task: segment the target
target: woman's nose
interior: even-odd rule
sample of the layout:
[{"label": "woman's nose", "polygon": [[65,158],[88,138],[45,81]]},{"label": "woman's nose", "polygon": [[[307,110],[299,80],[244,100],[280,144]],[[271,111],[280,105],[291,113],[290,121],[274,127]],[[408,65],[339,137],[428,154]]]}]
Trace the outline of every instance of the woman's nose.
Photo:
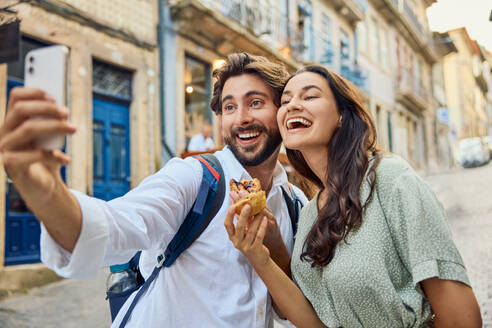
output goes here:
[{"label": "woman's nose", "polygon": [[288,112],[302,110],[302,106],[300,105],[298,100],[297,98],[293,98],[287,105],[287,110]]}]

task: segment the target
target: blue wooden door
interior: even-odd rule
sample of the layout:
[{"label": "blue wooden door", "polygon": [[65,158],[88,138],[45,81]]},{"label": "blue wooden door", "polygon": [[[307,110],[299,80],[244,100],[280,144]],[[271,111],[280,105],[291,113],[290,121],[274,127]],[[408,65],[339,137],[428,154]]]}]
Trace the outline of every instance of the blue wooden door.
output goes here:
[{"label": "blue wooden door", "polygon": [[[40,225],[36,218],[29,210],[15,188],[11,181],[7,178],[6,208],[5,237],[5,265],[10,265],[28,263],[39,262],[40,258]],[[17,86],[22,86],[23,82],[9,78],[7,85],[7,99],[11,89]]]},{"label": "blue wooden door", "polygon": [[109,200],[123,195],[129,190],[130,184],[129,129],[129,108],[127,104],[114,101],[105,97],[99,97],[95,94],[93,102],[93,183],[94,197],[105,200]]}]

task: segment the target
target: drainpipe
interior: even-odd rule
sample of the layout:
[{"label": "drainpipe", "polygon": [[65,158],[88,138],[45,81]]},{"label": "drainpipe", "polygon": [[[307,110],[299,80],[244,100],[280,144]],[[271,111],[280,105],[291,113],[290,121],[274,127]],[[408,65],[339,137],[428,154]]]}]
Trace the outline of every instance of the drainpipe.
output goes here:
[{"label": "drainpipe", "polygon": [[[165,44],[167,40],[166,35],[168,29],[171,22],[169,16],[169,8],[166,0],[158,0],[158,6],[159,20],[158,27],[159,59],[160,72],[159,76],[160,84],[159,90],[160,100],[161,128],[161,143],[162,147],[165,152],[162,156],[162,166],[171,158],[176,156],[175,153],[167,143],[166,132],[166,110],[165,112],[167,96],[165,96],[166,90],[166,81],[167,69],[169,69],[169,64],[166,68],[165,61],[166,55],[165,48]],[[172,119],[168,114],[168,119]]]}]

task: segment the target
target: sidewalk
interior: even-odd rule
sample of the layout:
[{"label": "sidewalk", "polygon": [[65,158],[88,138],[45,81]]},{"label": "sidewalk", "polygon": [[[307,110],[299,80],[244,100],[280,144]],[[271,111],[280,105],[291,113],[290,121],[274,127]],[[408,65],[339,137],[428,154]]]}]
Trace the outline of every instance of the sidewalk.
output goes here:
[{"label": "sidewalk", "polygon": [[108,273],[107,269],[103,269],[95,279],[81,281],[71,280],[64,280],[42,287],[30,289],[28,294],[11,297],[0,303],[0,328],[71,328],[88,327],[92,328],[107,327],[111,325],[108,303],[105,299],[105,283]]}]

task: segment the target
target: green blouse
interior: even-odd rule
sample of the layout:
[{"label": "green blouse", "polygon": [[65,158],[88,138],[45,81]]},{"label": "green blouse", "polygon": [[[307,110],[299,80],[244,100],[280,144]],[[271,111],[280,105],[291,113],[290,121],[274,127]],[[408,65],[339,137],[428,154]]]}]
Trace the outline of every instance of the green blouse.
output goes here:
[{"label": "green blouse", "polygon": [[[377,169],[377,177],[374,195],[363,216],[361,228],[349,233],[346,243],[342,241],[337,247],[333,260],[324,268],[311,267],[311,264],[300,259],[305,239],[317,217],[317,196],[304,207],[301,213],[292,257],[291,270],[295,281],[312,304],[320,319],[329,327],[343,327],[347,328],[364,327],[424,327],[431,317],[431,309],[428,301],[424,296],[419,282],[432,277],[463,282],[470,285],[462,259],[452,240],[447,224],[444,209],[428,186],[405,161],[396,156],[384,156]],[[361,188],[361,199],[365,200],[369,194],[369,186],[365,180]]]}]

